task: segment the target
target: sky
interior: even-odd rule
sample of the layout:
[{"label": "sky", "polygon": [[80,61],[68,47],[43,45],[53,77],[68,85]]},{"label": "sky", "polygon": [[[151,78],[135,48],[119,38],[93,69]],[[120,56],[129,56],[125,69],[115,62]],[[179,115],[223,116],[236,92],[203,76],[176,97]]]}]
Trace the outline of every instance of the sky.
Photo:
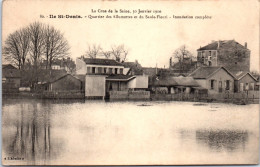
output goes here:
[{"label": "sky", "polygon": [[[2,41],[4,42],[8,35],[18,29],[26,26],[35,21],[39,21],[51,25],[60,30],[68,41],[71,48],[70,51],[71,56],[74,60],[85,53],[89,45],[95,44],[101,46],[104,50],[108,50],[114,45],[124,44],[129,50],[127,61],[133,61],[137,60],[144,67],[162,67],[169,67],[169,59],[175,50],[184,45],[196,56],[196,51],[200,46],[204,46],[210,43],[214,40],[235,40],[243,45],[246,41],[248,47],[251,51],[251,70],[255,70],[259,71],[259,2],[256,0],[244,0],[216,1],[210,0],[206,1],[200,0],[170,1],[97,1],[69,0],[65,1],[57,0],[53,1],[47,0],[25,0],[21,1],[13,0],[9,0],[3,2],[2,35]],[[167,19],[123,19],[113,18],[89,19],[89,15],[95,16],[108,15],[135,16],[139,17],[141,15],[133,12],[133,10],[140,10],[162,11],[159,15],[163,16],[167,15]],[[173,19],[173,15],[178,16],[210,16],[212,19]],[[66,18],[49,18],[49,15],[79,15],[83,18],[78,19]],[[128,10],[132,13],[115,13],[115,10]],[[156,17],[158,13],[140,14],[143,16],[147,15],[149,16],[153,15]],[[104,9],[108,12],[109,8],[114,13],[104,13]],[[96,9],[96,14],[90,11]],[[41,14],[46,18],[39,18]],[[98,13],[98,9],[103,11]]]}]

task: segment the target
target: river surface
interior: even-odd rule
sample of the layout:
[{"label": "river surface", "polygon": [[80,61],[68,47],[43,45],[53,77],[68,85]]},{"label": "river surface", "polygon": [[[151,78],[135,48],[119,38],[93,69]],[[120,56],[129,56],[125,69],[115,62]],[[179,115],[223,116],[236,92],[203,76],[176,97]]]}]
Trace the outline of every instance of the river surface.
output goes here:
[{"label": "river surface", "polygon": [[259,104],[242,105],[210,103],[178,102],[164,102],[160,101],[146,102],[115,102],[93,101],[59,101],[23,99],[4,99],[2,103],[2,158],[5,165],[12,164],[35,165],[89,165],[112,164],[137,165],[148,164],[152,165],[165,164],[230,164],[257,163],[259,154],[258,152],[259,148]]}]

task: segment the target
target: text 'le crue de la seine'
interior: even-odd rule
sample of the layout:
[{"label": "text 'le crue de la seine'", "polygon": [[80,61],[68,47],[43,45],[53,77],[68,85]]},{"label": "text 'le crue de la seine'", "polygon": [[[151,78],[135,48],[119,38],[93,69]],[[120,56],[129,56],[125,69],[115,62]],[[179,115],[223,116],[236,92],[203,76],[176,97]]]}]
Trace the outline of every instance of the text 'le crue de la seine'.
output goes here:
[{"label": "text 'le crue de la seine'", "polygon": [[40,18],[61,19],[203,19],[201,20],[208,19],[212,19],[212,16],[206,15],[189,15],[183,14],[185,15],[178,14],[174,15],[176,14],[168,15],[170,14],[165,14],[160,10],[147,10],[138,9],[134,10],[118,9],[91,9],[91,14],[86,15],[70,14],[58,14],[40,15]]}]

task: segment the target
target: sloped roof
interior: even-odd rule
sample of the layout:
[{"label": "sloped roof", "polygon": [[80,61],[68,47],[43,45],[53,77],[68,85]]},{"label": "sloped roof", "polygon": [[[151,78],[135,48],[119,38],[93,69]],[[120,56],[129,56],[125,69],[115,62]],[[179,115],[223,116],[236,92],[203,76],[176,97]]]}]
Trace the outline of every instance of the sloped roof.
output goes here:
[{"label": "sloped roof", "polygon": [[122,64],[112,59],[108,59],[92,58],[85,58],[83,59],[86,64],[102,65],[111,66],[123,66]]},{"label": "sloped roof", "polygon": [[17,69],[17,68],[10,64],[3,64],[2,67],[2,69]]},{"label": "sloped roof", "polygon": [[248,75],[254,79],[256,82],[257,80],[250,72],[244,71],[232,71],[232,73],[236,80],[240,80],[241,79],[245,76]]},{"label": "sloped roof", "polygon": [[206,66],[208,67],[200,67],[194,71],[189,75],[187,76],[192,77],[195,79],[205,79],[209,77],[214,73],[221,69],[223,69],[234,78],[236,78],[233,75],[233,74],[223,67],[210,67]]},{"label": "sloped roof", "polygon": [[56,81],[58,79],[68,74],[67,73],[65,70],[48,70],[42,69],[39,73],[38,80],[40,83],[44,83]]},{"label": "sloped roof", "polygon": [[21,76],[20,71],[17,69],[3,69],[2,72],[2,78],[20,78]]},{"label": "sloped roof", "polygon": [[236,47],[240,48],[247,49],[246,47],[240,44],[234,40],[222,40],[220,41],[215,41],[205,46],[198,49],[197,50],[197,51],[208,50],[217,50],[218,48],[218,42],[219,44],[219,48],[225,48]]},{"label": "sloped roof", "polygon": [[80,79],[75,76],[74,76],[70,74],[66,74],[60,77],[55,79],[56,80],[52,80],[48,83],[52,83],[62,79],[68,76],[70,76],[80,81],[81,83],[82,81]]},{"label": "sloped roof", "polygon": [[173,77],[153,77],[152,81],[155,86],[177,86],[178,84],[174,79]]},{"label": "sloped roof", "polygon": [[113,81],[111,80],[120,81],[128,81],[135,78],[135,76],[131,75],[126,75],[120,74],[118,75],[110,75],[106,77],[106,80],[110,80]]},{"label": "sloped roof", "polygon": [[[156,74],[156,68],[148,67],[143,67],[143,70],[144,74],[148,75],[149,76],[157,75]],[[157,68],[157,70],[158,70],[158,69]]]},{"label": "sloped roof", "polygon": [[135,75],[142,75],[143,74],[143,70],[141,65],[137,62],[126,62],[122,63],[125,68],[130,68]]},{"label": "sloped roof", "polygon": [[200,85],[191,77],[185,77],[179,76],[181,77],[173,77],[173,79],[177,82],[178,86],[195,86],[193,87],[198,86]]}]

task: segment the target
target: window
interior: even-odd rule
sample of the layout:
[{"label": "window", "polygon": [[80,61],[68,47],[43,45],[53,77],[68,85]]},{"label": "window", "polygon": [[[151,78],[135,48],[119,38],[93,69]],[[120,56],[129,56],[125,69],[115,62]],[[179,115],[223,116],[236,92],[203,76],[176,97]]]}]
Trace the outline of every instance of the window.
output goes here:
[{"label": "window", "polygon": [[102,73],[102,67],[98,67],[98,69],[97,67],[98,73]]},{"label": "window", "polygon": [[119,73],[118,72],[118,69],[116,67],[115,69],[115,74]]},{"label": "window", "polygon": [[228,80],[226,80],[226,90],[229,90],[230,88],[230,81]]},{"label": "window", "polygon": [[214,80],[210,80],[210,88],[213,89],[214,89]]},{"label": "window", "polygon": [[211,66],[212,66],[212,62],[210,61],[208,61],[208,65]]},{"label": "window", "polygon": [[92,67],[92,73],[96,73],[96,68],[94,67]]},{"label": "window", "polygon": [[211,56],[211,51],[209,51],[209,56]]},{"label": "window", "polygon": [[104,73],[107,73],[107,68],[104,68]]},{"label": "window", "polygon": [[212,51],[212,56],[215,57],[216,55],[216,51]]},{"label": "window", "polygon": [[112,74],[112,68],[109,68],[109,74]]},{"label": "window", "polygon": [[254,83],[250,83],[249,88],[249,90],[254,90]]},{"label": "window", "polygon": [[222,92],[222,81],[219,81],[219,92]]},{"label": "window", "polygon": [[249,90],[249,84],[247,82],[245,85],[245,90]]},{"label": "window", "polygon": [[89,67],[87,67],[87,73],[91,73],[91,68]]},{"label": "window", "polygon": [[244,84],[242,83],[240,83],[240,91],[243,91],[244,89]]},{"label": "window", "polygon": [[123,69],[121,67],[120,72],[120,74],[123,74]]}]

